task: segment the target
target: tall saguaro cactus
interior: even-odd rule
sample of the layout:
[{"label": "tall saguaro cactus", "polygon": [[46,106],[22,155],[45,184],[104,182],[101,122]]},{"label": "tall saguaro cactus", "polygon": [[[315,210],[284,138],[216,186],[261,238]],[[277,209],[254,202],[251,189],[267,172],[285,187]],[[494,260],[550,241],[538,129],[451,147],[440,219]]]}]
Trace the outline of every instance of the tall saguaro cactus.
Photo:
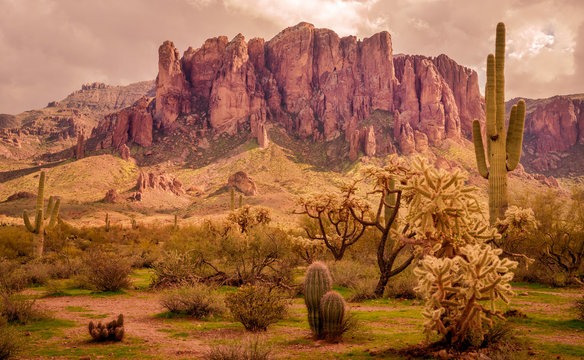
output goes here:
[{"label": "tall saguaro cactus", "polygon": [[46,210],[44,210],[44,198],[45,176],[45,172],[42,170],[39,179],[39,184],[36,207],[36,217],[34,223],[34,227],[30,219],[27,211],[25,210],[23,214],[24,223],[28,231],[32,232],[34,241],[33,246],[34,246],[33,255],[36,257],[42,257],[44,248],[44,241],[45,225],[44,221],[49,219],[50,215],[49,227],[53,227],[57,221],[60,205],[60,199],[55,199],[52,195],[49,199],[49,202]]},{"label": "tall saguaro cactus", "polygon": [[[525,114],[525,102],[521,100],[511,108],[508,130],[505,125],[504,63],[505,57],[505,26],[502,22],[497,25],[495,55],[489,54],[487,58],[487,79],[485,92],[486,112],[486,130],[487,152],[486,158],[482,139],[480,123],[475,119],[473,123],[473,138],[478,169],[481,175],[489,181],[489,207],[490,223],[494,224],[497,218],[503,218],[508,205],[507,192],[507,173],[515,169],[520,162]],[[490,167],[487,167],[487,157],[488,161]]]}]

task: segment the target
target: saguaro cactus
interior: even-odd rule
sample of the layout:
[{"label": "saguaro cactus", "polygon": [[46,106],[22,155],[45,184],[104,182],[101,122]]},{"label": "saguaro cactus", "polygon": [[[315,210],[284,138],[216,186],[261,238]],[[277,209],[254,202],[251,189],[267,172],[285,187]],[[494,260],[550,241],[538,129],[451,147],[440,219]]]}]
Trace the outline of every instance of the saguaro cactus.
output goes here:
[{"label": "saguaro cactus", "polygon": [[24,211],[23,216],[24,222],[27,230],[33,233],[34,241],[34,248],[33,255],[36,257],[42,257],[44,246],[44,238],[45,226],[44,221],[48,219],[50,215],[49,227],[53,227],[57,221],[60,205],[60,199],[55,199],[52,195],[49,199],[49,202],[46,210],[44,210],[44,198],[45,176],[45,172],[42,170],[39,178],[39,184],[36,207],[36,216],[33,227],[27,211]]},{"label": "saguaro cactus", "polygon": [[319,338],[322,336],[323,326],[320,310],[322,297],[331,290],[332,284],[332,278],[326,265],[320,262],[315,262],[308,267],[304,284],[304,293],[305,301],[308,311],[308,319],[311,330]]},{"label": "saguaro cactus", "polygon": [[503,218],[508,205],[507,194],[507,172],[514,170],[519,163],[521,152],[525,114],[525,103],[522,99],[512,107],[507,132],[505,124],[504,68],[505,48],[505,26],[502,22],[497,25],[495,55],[489,54],[487,58],[487,79],[485,92],[486,112],[486,133],[488,162],[490,166],[488,169],[482,138],[480,125],[477,119],[473,121],[473,138],[478,169],[480,174],[489,181],[489,207],[490,223],[494,224],[497,218]]}]

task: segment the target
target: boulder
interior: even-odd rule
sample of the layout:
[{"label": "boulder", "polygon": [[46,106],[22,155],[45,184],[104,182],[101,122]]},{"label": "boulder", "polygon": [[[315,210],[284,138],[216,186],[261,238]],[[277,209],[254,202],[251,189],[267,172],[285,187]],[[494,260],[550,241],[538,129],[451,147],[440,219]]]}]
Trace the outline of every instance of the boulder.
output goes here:
[{"label": "boulder", "polygon": [[228,179],[228,186],[233,187],[247,196],[257,195],[257,188],[255,183],[252,178],[249,177],[248,174],[242,171],[240,171],[231,175]]}]

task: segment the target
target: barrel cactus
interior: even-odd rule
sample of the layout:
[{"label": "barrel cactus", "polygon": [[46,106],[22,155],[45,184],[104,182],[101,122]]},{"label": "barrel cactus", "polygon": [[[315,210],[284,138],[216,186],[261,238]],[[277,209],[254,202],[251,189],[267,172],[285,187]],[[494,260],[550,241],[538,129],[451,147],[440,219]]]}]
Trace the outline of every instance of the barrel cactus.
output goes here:
[{"label": "barrel cactus", "polygon": [[321,262],[314,262],[308,267],[304,284],[304,295],[305,301],[308,311],[308,320],[311,330],[315,336],[319,338],[322,337],[323,331],[323,325],[320,312],[321,306],[321,298],[332,289],[332,278],[327,266]]},{"label": "barrel cactus", "polygon": [[108,323],[104,324],[100,323],[94,324],[92,320],[88,326],[89,333],[95,341],[121,341],[124,336],[124,319],[123,314],[120,314],[117,319],[115,319]]},{"label": "barrel cactus", "polygon": [[322,332],[323,337],[332,340],[338,340],[342,335],[345,329],[345,309],[346,305],[344,300],[340,294],[334,291],[329,291],[322,297],[320,311],[321,311],[323,331]]}]

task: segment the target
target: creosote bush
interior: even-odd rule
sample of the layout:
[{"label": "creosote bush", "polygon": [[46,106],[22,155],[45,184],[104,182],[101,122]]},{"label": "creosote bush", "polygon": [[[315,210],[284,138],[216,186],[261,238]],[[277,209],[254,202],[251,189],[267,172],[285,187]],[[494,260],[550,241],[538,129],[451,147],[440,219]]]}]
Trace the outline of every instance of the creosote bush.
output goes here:
[{"label": "creosote bush", "polygon": [[155,288],[178,286],[182,284],[193,284],[199,281],[199,277],[195,275],[196,270],[199,268],[200,264],[192,255],[191,253],[186,253],[174,250],[172,250],[163,254],[161,258],[153,264],[153,274],[151,286]]},{"label": "creosote bush", "polygon": [[116,254],[99,251],[93,251],[88,253],[85,259],[85,269],[84,274],[88,284],[97,290],[102,291],[118,291],[129,287],[130,283],[129,276],[132,270],[127,260]]},{"label": "creosote bush", "polygon": [[2,293],[0,296],[0,317],[11,323],[17,323],[24,324],[34,320],[40,319],[44,316],[43,312],[38,309],[34,300],[27,299],[15,294]]},{"label": "creosote bush", "polygon": [[7,326],[7,324],[3,323],[5,320],[0,319],[0,360],[10,359],[15,357],[21,347],[21,344],[18,337],[18,333],[13,329]]},{"label": "creosote bush", "polygon": [[286,316],[289,301],[285,295],[278,288],[271,288],[264,285],[256,284],[258,285],[244,285],[238,291],[230,293],[226,296],[226,303],[232,314],[235,319],[243,324],[246,330],[255,332],[258,331],[266,331],[268,326],[281,320]]},{"label": "creosote bush", "polygon": [[224,344],[211,347],[205,358],[209,360],[266,360],[271,359],[271,347],[263,340],[258,337],[253,338],[249,338],[241,342],[239,341],[228,344]]},{"label": "creosote bush", "polygon": [[167,310],[173,313],[190,315],[197,319],[206,317],[215,314],[223,314],[226,310],[224,300],[224,296],[218,292],[216,287],[207,285],[202,283],[196,283],[188,286],[167,290],[161,297],[160,302]]}]

